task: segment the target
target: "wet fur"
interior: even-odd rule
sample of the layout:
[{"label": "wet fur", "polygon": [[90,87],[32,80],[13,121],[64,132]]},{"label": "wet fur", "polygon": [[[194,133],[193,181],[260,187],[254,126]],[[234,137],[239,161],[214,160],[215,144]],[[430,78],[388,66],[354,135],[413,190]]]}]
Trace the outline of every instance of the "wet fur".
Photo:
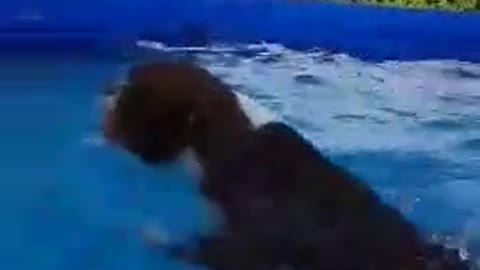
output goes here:
[{"label": "wet fur", "polygon": [[347,171],[333,164],[292,128],[285,124],[274,122],[255,128],[240,107],[230,87],[203,69],[192,65],[152,63],[136,66],[131,70],[128,83],[119,94],[115,107],[106,115],[106,135],[109,139],[136,154],[147,163],[155,164],[174,159],[187,147],[192,149],[198,157],[204,173],[200,183],[203,194],[222,211],[225,221],[221,229],[209,235],[199,237],[193,246],[166,246],[165,250],[192,263],[204,264],[211,269],[236,270],[316,269],[323,270],[406,270],[467,269],[466,263],[460,260],[456,251],[425,242],[418,234],[415,227],[405,219],[399,211],[386,204],[363,182]]}]

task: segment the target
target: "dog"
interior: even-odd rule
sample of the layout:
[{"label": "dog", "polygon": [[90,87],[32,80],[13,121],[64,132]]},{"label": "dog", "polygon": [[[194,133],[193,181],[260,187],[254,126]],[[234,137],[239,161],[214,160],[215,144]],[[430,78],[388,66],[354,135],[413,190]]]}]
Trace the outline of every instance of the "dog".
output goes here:
[{"label": "dog", "polygon": [[191,162],[198,165],[201,193],[221,211],[223,219],[219,229],[197,238],[192,244],[166,244],[162,247],[171,254],[192,264],[204,265],[211,269],[228,270],[467,270],[468,263],[460,258],[458,251],[425,240],[413,225],[395,208],[385,203],[365,182],[330,161],[296,130],[281,121],[254,122],[244,110],[241,100],[231,87],[200,66],[184,63],[166,63],[156,62],[135,65],[130,69],[127,82],[114,91],[109,91],[103,124],[103,132],[108,141],[136,155],[147,164],[156,165],[178,159],[188,152]]}]

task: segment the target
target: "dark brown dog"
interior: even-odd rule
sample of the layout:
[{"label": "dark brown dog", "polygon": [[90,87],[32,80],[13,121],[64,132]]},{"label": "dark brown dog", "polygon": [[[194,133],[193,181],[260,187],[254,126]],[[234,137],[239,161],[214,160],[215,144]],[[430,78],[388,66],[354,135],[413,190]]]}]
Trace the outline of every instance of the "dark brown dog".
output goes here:
[{"label": "dark brown dog", "polygon": [[461,261],[456,251],[425,242],[417,233],[416,229],[395,209],[383,203],[369,187],[349,173],[331,163],[293,129],[283,123],[273,122],[256,127],[243,110],[236,96],[228,86],[203,69],[192,65],[155,63],[134,66],[129,74],[128,83],[113,95],[104,123],[105,135],[110,141],[132,152],[151,165],[177,159],[187,148],[199,163],[202,171],[201,187],[206,197],[219,207],[224,216],[224,223],[221,229],[212,234],[198,239],[197,248],[182,246],[164,246],[167,250],[188,260],[221,270],[275,270],[279,269],[334,270],[413,270],[468,269],[465,262]]}]

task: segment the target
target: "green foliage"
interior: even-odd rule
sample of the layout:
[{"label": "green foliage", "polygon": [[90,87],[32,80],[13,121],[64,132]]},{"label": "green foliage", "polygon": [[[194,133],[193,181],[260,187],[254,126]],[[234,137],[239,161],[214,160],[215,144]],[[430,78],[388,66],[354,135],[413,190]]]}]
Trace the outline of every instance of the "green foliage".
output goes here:
[{"label": "green foliage", "polygon": [[374,4],[388,6],[402,7],[406,8],[423,9],[436,9],[456,11],[480,11],[480,0],[337,0],[343,2],[349,2],[369,4]]}]

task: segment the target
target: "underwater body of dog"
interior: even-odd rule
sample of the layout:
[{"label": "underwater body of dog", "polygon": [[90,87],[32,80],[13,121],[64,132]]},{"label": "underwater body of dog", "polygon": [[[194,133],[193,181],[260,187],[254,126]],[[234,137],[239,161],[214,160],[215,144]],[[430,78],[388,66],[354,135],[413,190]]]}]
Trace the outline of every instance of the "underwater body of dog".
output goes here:
[{"label": "underwater body of dog", "polygon": [[187,152],[198,164],[202,173],[200,184],[203,194],[220,209],[223,217],[222,226],[211,234],[199,237],[195,247],[165,243],[163,247],[172,254],[191,262],[207,266],[211,269],[234,270],[315,269],[400,270],[468,269],[467,262],[461,260],[458,251],[425,241],[412,224],[396,209],[386,204],[360,179],[332,163],[291,127],[278,121],[255,125],[241,106],[241,101],[228,86],[205,70],[194,65],[174,63],[151,63],[134,66],[130,71],[127,83],[111,95],[104,121],[104,134],[109,141],[133,153],[149,164],[159,164],[177,159]]}]

